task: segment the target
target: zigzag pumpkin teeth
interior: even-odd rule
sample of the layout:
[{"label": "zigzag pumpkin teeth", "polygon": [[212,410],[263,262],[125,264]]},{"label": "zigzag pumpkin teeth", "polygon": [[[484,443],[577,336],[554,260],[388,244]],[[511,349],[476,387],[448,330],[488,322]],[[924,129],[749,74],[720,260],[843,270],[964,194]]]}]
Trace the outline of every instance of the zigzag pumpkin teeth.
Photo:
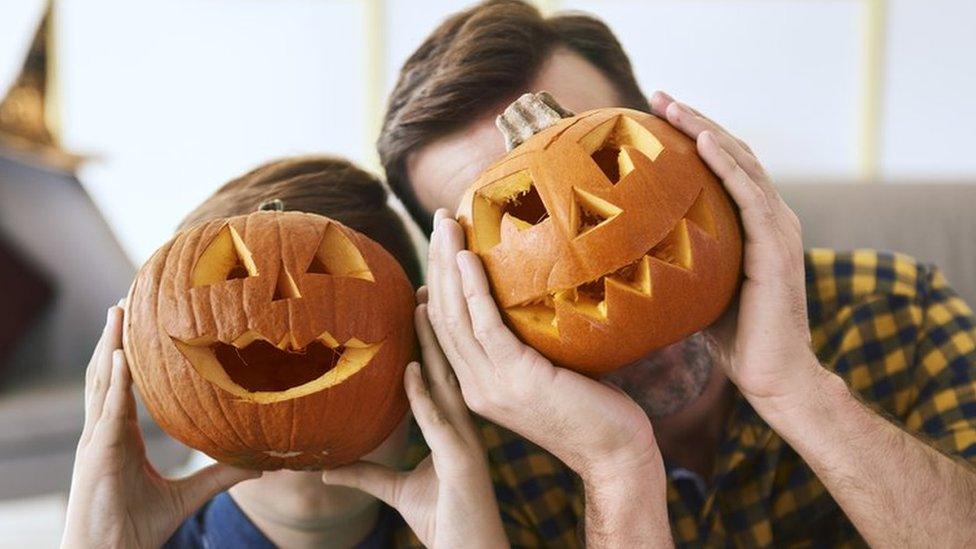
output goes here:
[{"label": "zigzag pumpkin teeth", "polygon": [[661,260],[681,268],[688,270],[692,269],[692,255],[687,223],[687,219],[681,219],[662,241],[650,250],[647,255]]}]

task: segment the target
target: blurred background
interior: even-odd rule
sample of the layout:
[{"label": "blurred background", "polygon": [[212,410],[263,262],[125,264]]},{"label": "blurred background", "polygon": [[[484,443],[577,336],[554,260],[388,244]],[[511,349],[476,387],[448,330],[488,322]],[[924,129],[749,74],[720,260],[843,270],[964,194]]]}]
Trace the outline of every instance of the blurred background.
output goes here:
[{"label": "blurred background", "polygon": [[[387,97],[403,61],[443,17],[472,3],[436,0],[20,0],[0,3],[0,432],[0,546],[54,546],[59,536],[73,451],[81,425],[82,375],[109,306],[125,293],[136,267],[167,239],[182,217],[223,182],[268,159],[291,154],[329,151],[378,171],[374,144]],[[803,220],[807,244],[901,250],[942,265],[949,279],[971,303],[976,299],[976,229],[971,211],[976,202],[976,64],[975,2],[968,0],[538,0],[542,11],[583,10],[599,16],[615,31],[629,53],[644,91],[663,89],[720,121],[752,146]],[[150,450],[163,470],[181,466],[188,453],[146,422]]]}]

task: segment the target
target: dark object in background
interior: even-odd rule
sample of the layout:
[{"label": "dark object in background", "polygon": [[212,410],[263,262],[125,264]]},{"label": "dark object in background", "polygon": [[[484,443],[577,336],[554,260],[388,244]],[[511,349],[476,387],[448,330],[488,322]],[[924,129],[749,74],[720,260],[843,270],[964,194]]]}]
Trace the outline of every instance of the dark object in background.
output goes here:
[{"label": "dark object in background", "polygon": [[45,309],[53,295],[52,285],[46,276],[34,266],[0,235],[0,311],[0,382],[3,381],[5,365],[9,354],[26,332],[35,318]]}]

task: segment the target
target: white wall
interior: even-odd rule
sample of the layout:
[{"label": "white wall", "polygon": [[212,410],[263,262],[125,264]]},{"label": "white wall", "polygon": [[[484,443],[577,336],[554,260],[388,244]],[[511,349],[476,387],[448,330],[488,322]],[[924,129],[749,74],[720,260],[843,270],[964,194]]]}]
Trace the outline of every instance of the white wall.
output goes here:
[{"label": "white wall", "polygon": [[[473,3],[467,0],[63,0],[58,3],[56,35],[62,128],[68,147],[101,156],[81,177],[136,263],[164,241],[180,218],[218,185],[257,163],[285,154],[318,151],[338,153],[375,167],[373,144],[387,94],[403,61],[444,16]],[[647,93],[661,87],[719,120],[752,144],[777,180],[859,180],[877,173],[890,180],[949,177],[976,180],[976,156],[969,152],[976,126],[976,68],[970,58],[976,47],[976,2],[964,0],[538,0],[547,9],[582,9],[599,15],[620,35]],[[876,22],[881,32],[868,32]]]},{"label": "white wall", "polygon": [[57,24],[62,129],[65,147],[99,157],[80,174],[83,182],[110,221],[123,245],[138,263],[169,237],[181,218],[222,183],[267,160],[292,153],[329,152],[363,160],[364,140],[363,6],[356,1],[275,0],[226,1],[222,0],[61,0]]},{"label": "white wall", "polygon": [[20,73],[25,58],[44,12],[45,4],[44,0],[22,0],[8,1],[0,5],[0,96],[5,95]]},{"label": "white wall", "polygon": [[858,166],[856,157],[859,41],[858,30],[860,3],[856,1],[760,0],[677,0],[646,2],[627,0],[568,0],[561,5],[598,14],[617,34],[629,53],[644,92],[661,89],[715,118],[748,142],[767,163],[767,168],[776,174],[832,177],[852,175]]},{"label": "white wall", "polygon": [[932,176],[973,180],[976,173],[976,155],[972,152],[976,143],[976,2],[969,0],[891,0],[889,4],[887,34],[889,47],[885,66],[884,85],[881,165],[883,175],[896,180],[910,180]]}]

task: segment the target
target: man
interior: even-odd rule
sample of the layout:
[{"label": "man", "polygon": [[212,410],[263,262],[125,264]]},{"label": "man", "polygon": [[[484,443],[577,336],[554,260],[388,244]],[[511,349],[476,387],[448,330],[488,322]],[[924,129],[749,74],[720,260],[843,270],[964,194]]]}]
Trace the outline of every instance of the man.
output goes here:
[{"label": "man", "polygon": [[[976,319],[935,268],[901,255],[802,249],[799,220],[780,197],[748,146],[699,113],[658,91],[648,103],[617,40],[601,22],[578,14],[544,18],[523,1],[490,1],[448,18],[406,62],[390,102],[378,148],[391,186],[422,228],[433,230],[428,274],[430,319],[471,409],[505,428],[483,425],[501,511],[511,543],[522,546],[578,546],[583,529],[588,545],[783,545],[976,546]],[[492,120],[520,93],[549,90],[566,107],[577,112],[604,106],[624,106],[654,112],[697,141],[699,154],[720,178],[740,210],[745,233],[744,280],[737,302],[716,324],[597,382],[554,366],[522,343],[502,324],[477,257],[464,250],[463,236],[452,215],[468,185],[505,151]]]}]

